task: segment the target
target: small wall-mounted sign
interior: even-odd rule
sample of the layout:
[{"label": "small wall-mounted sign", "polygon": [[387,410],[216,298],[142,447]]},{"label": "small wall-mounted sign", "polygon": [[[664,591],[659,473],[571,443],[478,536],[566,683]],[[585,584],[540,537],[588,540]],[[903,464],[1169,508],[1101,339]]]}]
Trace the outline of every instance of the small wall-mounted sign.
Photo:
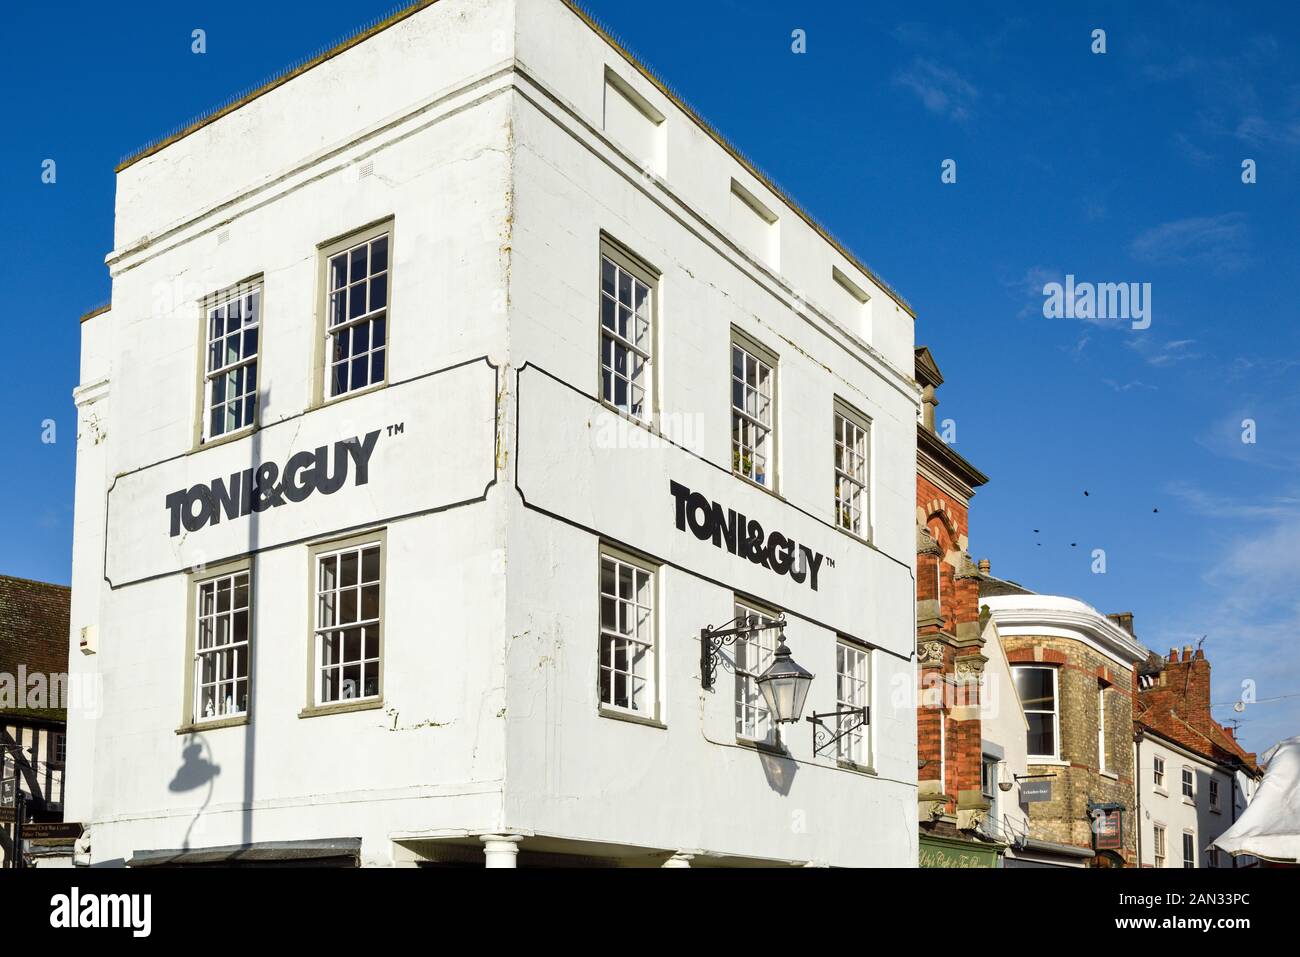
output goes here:
[{"label": "small wall-mounted sign", "polygon": [[1048,779],[1039,779],[1037,780],[1028,780],[1020,782],[1020,801],[1024,804],[1052,801],[1052,781]]},{"label": "small wall-mounted sign", "polygon": [[74,840],[82,836],[84,829],[83,823],[78,822],[33,822],[24,824],[22,831],[23,840],[36,841],[61,840]]}]

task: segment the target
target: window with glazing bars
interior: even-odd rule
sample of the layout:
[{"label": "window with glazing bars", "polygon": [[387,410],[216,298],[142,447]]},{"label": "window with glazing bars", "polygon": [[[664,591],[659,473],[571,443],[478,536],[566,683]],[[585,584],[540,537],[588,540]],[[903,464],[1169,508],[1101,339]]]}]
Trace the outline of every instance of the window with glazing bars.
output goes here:
[{"label": "window with glazing bars", "polygon": [[[776,649],[776,627],[763,627],[762,629],[738,636],[734,645],[735,651],[734,662],[736,697],[736,732],[739,737],[768,743],[773,738],[774,724],[756,680],[771,663]],[[764,624],[775,620],[777,616],[736,601],[733,612],[738,620],[757,615],[764,619]]]},{"label": "window with glazing bars", "polygon": [[315,628],[317,681],[317,705],[379,696],[381,607],[381,544],[373,543],[317,555],[316,618]]},{"label": "window with glazing bars", "polygon": [[[870,652],[865,648],[842,641],[837,643],[837,711],[869,707]],[[868,725],[862,721],[860,715],[850,715],[837,718],[837,734],[842,735],[836,743],[838,759],[865,766],[868,762]]]},{"label": "window with glazing bars", "polygon": [[834,414],[835,446],[834,468],[836,521],[842,527],[856,535],[867,537],[867,503],[869,448],[869,434],[865,422],[843,410],[837,409]]},{"label": "window with glazing bars", "polygon": [[655,645],[654,572],[617,556],[602,553],[600,584],[600,634],[599,687],[602,706],[653,717],[655,712]]},{"label": "window with glazing bars", "polygon": [[246,569],[197,583],[193,719],[197,722],[240,716],[248,712],[249,666],[249,650],[252,632],[250,574]]},{"label": "window with glazing bars", "polygon": [[652,414],[652,354],[653,290],[651,285],[631,270],[628,263],[609,254],[602,254],[601,271],[601,384],[603,401],[636,418],[649,420]]},{"label": "window with glazing bars", "polygon": [[257,386],[262,292],[260,285],[242,289],[222,297],[207,309],[203,438],[212,439],[251,427],[255,422],[257,411]]},{"label": "window with glazing bars", "polygon": [[733,472],[764,486],[772,486],[771,463],[773,448],[773,390],[775,379],[773,364],[743,344],[733,341],[731,348],[731,383]]},{"label": "window with glazing bars", "polygon": [[328,260],[327,353],[327,397],[334,397],[384,382],[387,339],[387,314],[389,295],[389,234],[383,233],[330,256]]}]

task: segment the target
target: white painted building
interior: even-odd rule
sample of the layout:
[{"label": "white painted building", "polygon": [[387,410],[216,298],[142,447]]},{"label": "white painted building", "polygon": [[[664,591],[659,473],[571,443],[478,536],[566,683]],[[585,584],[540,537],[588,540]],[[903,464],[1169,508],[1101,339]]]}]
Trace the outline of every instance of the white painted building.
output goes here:
[{"label": "white painted building", "polygon": [[1211,843],[1239,818],[1252,797],[1257,781],[1255,776],[1184,747],[1149,728],[1137,739],[1135,752],[1139,771],[1138,797],[1141,815],[1140,853],[1142,866],[1169,868],[1239,867],[1251,864],[1251,858],[1239,858],[1234,866],[1232,856],[1213,847]]},{"label": "white painted building", "polygon": [[[104,715],[70,724],[67,819],[85,821],[95,864],[305,858],[384,865],[429,862],[671,864],[915,865],[917,855],[913,512],[917,393],[911,377],[913,316],[901,301],[579,11],[563,0],[443,0],[421,4],[125,164],[118,175],[112,306],[84,321],[72,605],[73,669],[102,679]],[[867,725],[816,754],[809,724],[785,727],[781,751],[752,678],[771,660],[773,633],[723,648],[714,688],[702,689],[700,631],[743,614],[785,615],[792,654],[815,675],[806,711],[868,706]]]}]

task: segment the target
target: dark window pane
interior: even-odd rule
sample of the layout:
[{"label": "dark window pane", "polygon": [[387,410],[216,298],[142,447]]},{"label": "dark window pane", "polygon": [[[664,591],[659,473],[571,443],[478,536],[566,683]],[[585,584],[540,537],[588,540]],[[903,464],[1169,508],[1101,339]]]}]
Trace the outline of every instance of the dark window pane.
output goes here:
[{"label": "dark window pane", "polygon": [[382,236],[373,241],[370,248],[370,270],[371,274],[388,269],[388,236]]},{"label": "dark window pane", "polygon": [[362,582],[377,582],[379,579],[379,569],[380,549],[377,547],[372,547],[364,550],[362,561]]},{"label": "dark window pane", "polygon": [[347,285],[347,257],[345,253],[332,258],[330,264],[331,278],[330,283],[331,289],[340,289]]},{"label": "dark window pane", "polygon": [[1028,723],[1027,745],[1028,753],[1035,755],[1051,755],[1055,753],[1053,724],[1053,714],[1044,714],[1031,713],[1026,715]]},{"label": "dark window pane", "polygon": [[1050,711],[1055,709],[1053,686],[1053,675],[1050,668],[1019,668],[1014,671],[1016,688],[1023,707],[1027,710],[1037,710]]},{"label": "dark window pane", "polygon": [[387,274],[373,278],[370,282],[369,297],[369,309],[372,311],[380,309],[385,307],[387,303]]}]

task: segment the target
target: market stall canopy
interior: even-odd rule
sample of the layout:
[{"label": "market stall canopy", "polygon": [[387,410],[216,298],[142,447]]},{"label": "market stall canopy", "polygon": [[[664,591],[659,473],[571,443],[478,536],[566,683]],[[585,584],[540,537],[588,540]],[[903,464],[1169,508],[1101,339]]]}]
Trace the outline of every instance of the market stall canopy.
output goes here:
[{"label": "market stall canopy", "polygon": [[1249,855],[1272,862],[1291,863],[1300,862],[1300,735],[1282,741],[1267,752],[1260,763],[1265,766],[1265,774],[1252,800],[1236,823],[1212,843],[1234,856]]}]

